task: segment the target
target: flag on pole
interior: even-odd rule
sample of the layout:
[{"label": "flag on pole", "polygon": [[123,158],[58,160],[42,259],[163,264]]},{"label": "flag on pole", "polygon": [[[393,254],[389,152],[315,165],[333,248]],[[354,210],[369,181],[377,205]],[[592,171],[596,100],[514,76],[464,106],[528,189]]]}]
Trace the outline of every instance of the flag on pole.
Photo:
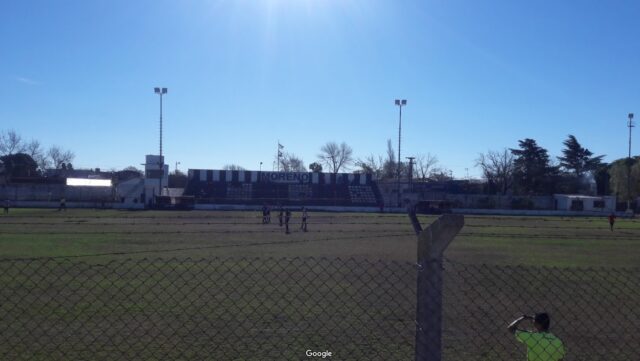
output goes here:
[{"label": "flag on pole", "polygon": [[282,157],[283,155],[283,153],[279,151],[278,153],[278,157]]},{"label": "flag on pole", "polygon": [[278,142],[278,147],[279,149],[283,149],[285,147]]}]

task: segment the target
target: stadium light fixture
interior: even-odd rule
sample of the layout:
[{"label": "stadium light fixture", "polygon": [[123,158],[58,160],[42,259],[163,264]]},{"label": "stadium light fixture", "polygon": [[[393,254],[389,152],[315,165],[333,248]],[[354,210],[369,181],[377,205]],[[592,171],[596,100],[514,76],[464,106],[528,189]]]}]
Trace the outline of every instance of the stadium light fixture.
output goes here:
[{"label": "stadium light fixture", "polygon": [[406,106],[408,100],[404,99],[395,99],[395,105],[399,107],[399,117],[398,140],[398,153],[397,176],[397,204],[399,208],[401,205],[400,182],[401,162],[401,130],[402,108],[404,106]]}]

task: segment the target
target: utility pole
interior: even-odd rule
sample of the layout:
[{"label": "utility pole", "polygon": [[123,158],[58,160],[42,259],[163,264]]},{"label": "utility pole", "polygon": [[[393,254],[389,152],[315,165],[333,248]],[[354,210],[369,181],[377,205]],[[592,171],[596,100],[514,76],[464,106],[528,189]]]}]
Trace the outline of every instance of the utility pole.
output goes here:
[{"label": "utility pole", "polygon": [[402,111],[402,107],[407,105],[406,99],[395,99],[395,105],[399,107],[399,116],[398,139],[398,153],[397,176],[397,206],[400,207],[401,205],[400,178],[401,168],[401,129]]}]

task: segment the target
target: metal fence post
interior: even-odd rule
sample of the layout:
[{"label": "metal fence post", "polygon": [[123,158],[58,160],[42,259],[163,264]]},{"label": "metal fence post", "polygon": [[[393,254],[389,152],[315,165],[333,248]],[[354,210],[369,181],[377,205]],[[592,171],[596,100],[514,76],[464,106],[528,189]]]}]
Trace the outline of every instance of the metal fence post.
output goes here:
[{"label": "metal fence post", "polygon": [[464,225],[464,216],[449,214],[441,216],[423,231],[414,210],[410,210],[409,215],[418,238],[417,259],[418,274],[417,281],[416,324],[415,341],[415,361],[442,361],[442,327],[443,253]]}]

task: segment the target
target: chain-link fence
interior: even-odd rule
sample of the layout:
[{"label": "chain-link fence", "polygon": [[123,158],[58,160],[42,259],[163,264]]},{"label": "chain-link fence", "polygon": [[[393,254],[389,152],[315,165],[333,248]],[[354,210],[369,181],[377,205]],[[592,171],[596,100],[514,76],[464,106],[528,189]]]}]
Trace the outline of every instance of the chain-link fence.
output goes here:
[{"label": "chain-link fence", "polygon": [[[330,351],[332,360],[412,360],[416,358],[416,288],[419,267],[412,263],[347,259],[220,259],[196,260],[174,259],[117,260],[102,264],[69,260],[48,259],[0,261],[0,360],[291,360],[322,359],[322,351]],[[443,324],[442,348],[444,360],[525,360],[525,349],[505,327],[509,322],[523,313],[546,311],[551,315],[551,331],[564,341],[567,352],[566,360],[638,360],[640,340],[640,269],[576,269],[474,265],[444,261]]]},{"label": "chain-link fence", "polygon": [[[445,261],[443,309],[444,313],[443,360],[525,360],[526,348],[505,328],[510,322],[523,314],[546,312],[550,315],[550,332],[562,340],[566,353],[565,361],[628,361],[640,359],[640,308],[640,269],[599,268],[595,269],[510,266],[480,265],[471,265]],[[520,328],[531,328],[531,322],[521,324]]]}]

